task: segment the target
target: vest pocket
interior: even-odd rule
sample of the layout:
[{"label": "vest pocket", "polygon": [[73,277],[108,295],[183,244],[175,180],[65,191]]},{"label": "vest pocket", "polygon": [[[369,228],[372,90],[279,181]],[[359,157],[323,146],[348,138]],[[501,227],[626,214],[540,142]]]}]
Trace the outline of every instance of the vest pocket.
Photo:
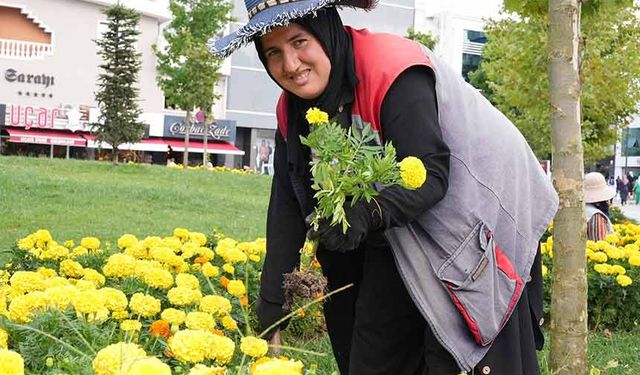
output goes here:
[{"label": "vest pocket", "polygon": [[438,272],[438,276],[448,290],[453,302],[463,317],[475,340],[480,345],[485,346],[491,343],[506,323],[518,300],[523,284],[510,261],[495,242],[492,233],[483,222],[479,222],[447,261],[443,263]]}]

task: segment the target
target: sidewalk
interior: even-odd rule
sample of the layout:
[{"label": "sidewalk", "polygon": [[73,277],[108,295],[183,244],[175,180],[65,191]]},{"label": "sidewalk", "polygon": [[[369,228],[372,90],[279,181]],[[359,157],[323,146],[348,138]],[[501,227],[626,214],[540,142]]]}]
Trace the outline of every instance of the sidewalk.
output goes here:
[{"label": "sidewalk", "polygon": [[615,202],[614,204],[621,209],[622,213],[629,218],[640,222],[640,205],[635,205],[634,203],[626,202],[628,203],[624,206],[620,206],[619,203]]}]

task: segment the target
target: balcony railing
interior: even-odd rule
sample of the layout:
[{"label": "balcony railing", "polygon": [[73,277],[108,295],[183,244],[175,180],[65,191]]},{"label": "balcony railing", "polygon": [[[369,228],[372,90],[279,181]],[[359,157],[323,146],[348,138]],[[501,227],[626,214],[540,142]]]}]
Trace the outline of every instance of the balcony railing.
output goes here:
[{"label": "balcony railing", "polygon": [[0,58],[7,58],[28,60],[33,59],[40,59],[47,55],[53,55],[53,47],[51,44],[41,43],[0,38]]}]

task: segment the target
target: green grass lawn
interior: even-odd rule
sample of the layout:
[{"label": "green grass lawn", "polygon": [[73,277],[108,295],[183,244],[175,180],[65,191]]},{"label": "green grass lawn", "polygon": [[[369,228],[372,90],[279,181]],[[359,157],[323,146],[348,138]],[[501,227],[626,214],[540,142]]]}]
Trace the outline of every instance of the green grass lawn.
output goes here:
[{"label": "green grass lawn", "polygon": [[[227,235],[240,240],[249,240],[265,235],[265,220],[271,179],[266,176],[169,169],[163,166],[137,165],[114,166],[106,162],[27,158],[0,156],[0,251],[10,250],[17,239],[42,228],[49,230],[57,241],[72,239],[78,242],[83,236],[95,236],[104,241],[115,242],[121,234],[130,233],[140,237],[151,235],[170,235],[176,226],[209,234],[215,225]],[[610,337],[599,333],[590,334],[590,363],[607,375],[640,374],[640,331],[632,333],[613,333]],[[285,333],[284,339],[286,344],[305,348],[309,350],[331,352],[327,337],[298,339]],[[331,356],[317,358],[307,357],[307,363],[317,363],[319,375],[331,374],[336,368]],[[544,351],[540,356],[544,375],[548,373]]]}]

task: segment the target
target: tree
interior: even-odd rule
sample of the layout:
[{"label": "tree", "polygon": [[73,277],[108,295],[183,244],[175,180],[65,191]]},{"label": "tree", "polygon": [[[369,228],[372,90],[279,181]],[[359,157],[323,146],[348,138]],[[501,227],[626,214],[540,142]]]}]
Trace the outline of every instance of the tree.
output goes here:
[{"label": "tree", "polygon": [[113,149],[113,163],[118,164],[118,148],[121,144],[138,142],[144,134],[145,124],[139,121],[140,109],[138,103],[138,90],[135,86],[141,65],[140,58],[141,54],[136,52],[134,44],[139,34],[137,27],[140,16],[138,12],[117,4],[106,8],[103,12],[107,17],[107,31],[96,42],[102,62],[99,66],[102,70],[98,79],[98,90],[94,95],[100,111],[97,123],[92,124],[92,131],[96,136],[97,142],[105,142],[111,145]]},{"label": "tree", "polygon": [[551,373],[559,375],[586,375],[588,367],[587,358],[587,341],[588,337],[587,316],[587,285],[585,248],[586,244],[586,229],[584,217],[583,175],[584,171],[580,110],[581,83],[579,73],[579,53],[580,7],[579,0],[549,0],[549,12],[548,47],[550,115],[553,157],[553,181],[560,198],[560,206],[554,220],[554,260],[551,305],[551,336],[550,367]]},{"label": "tree", "polygon": [[[640,42],[640,23],[636,15],[637,9],[630,0],[608,2],[592,0],[583,2],[581,29],[581,57],[580,76],[582,84],[582,133],[585,162],[590,163],[612,154],[618,131],[629,124],[640,99],[640,83],[636,77],[640,76]],[[516,124],[540,159],[548,159],[551,154],[550,108],[548,104],[549,92],[549,83],[546,72],[549,62],[547,54],[542,52],[547,50],[547,2],[538,0],[518,1],[506,1],[507,9],[519,12],[518,16],[488,23],[486,30],[488,41],[483,50],[483,60],[478,70],[470,75],[471,83],[482,91],[487,98]]]},{"label": "tree", "polygon": [[[188,165],[188,149],[190,129],[192,124],[192,112],[198,107],[206,113],[210,113],[212,107],[218,97],[214,92],[215,84],[220,76],[218,71],[222,61],[208,52],[206,45],[207,40],[212,37],[231,20],[229,15],[231,4],[223,0],[170,0],[170,9],[174,17],[163,34],[168,46],[161,50],[154,46],[154,50],[158,60],[158,83],[164,92],[169,104],[174,105],[182,110],[186,111],[185,126],[185,146],[183,164]],[[207,115],[205,121],[205,141],[208,134]],[[206,165],[206,145],[202,163]]]},{"label": "tree", "polygon": [[429,33],[416,32],[412,26],[407,31],[406,38],[412,40],[416,41],[433,51],[438,42],[438,38]]}]

